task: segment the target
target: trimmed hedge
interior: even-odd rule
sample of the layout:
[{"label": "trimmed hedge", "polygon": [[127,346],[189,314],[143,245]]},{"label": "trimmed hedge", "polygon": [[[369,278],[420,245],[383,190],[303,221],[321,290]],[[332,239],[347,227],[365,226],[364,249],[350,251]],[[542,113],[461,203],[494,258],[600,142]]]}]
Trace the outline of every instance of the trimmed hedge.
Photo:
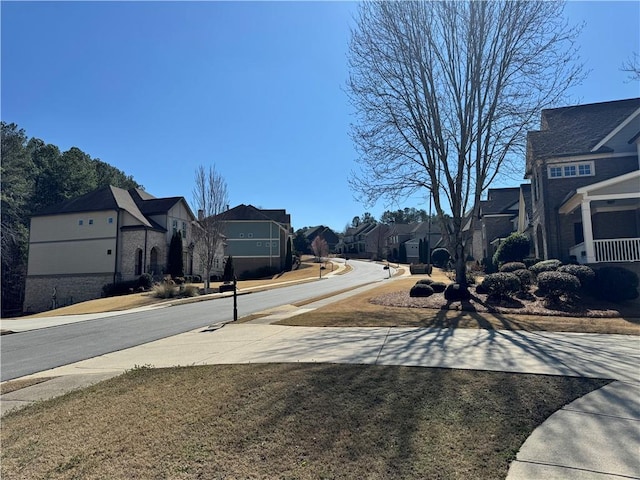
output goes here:
[{"label": "trimmed hedge", "polygon": [[632,271],[622,267],[608,266],[596,270],[595,287],[595,292],[598,297],[602,299],[614,302],[621,302],[636,299],[640,295],[638,291],[639,281],[638,275]]},{"label": "trimmed hedge", "polygon": [[468,300],[471,296],[468,288],[462,287],[459,283],[455,283],[447,286],[444,292],[444,296],[446,300],[451,301],[455,301]]},{"label": "trimmed hedge", "polygon": [[509,263],[505,263],[500,267],[499,271],[502,272],[513,272],[519,270],[525,269],[527,268],[525,264],[521,262],[507,262]]},{"label": "trimmed hedge", "polygon": [[434,280],[430,278],[425,278],[427,279],[422,279],[418,280],[416,284],[421,284],[430,285],[435,282],[434,281]]},{"label": "trimmed hedge", "polygon": [[561,296],[566,296],[571,299],[577,294],[580,289],[580,282],[577,277],[569,273],[554,271],[543,271],[538,275],[537,280],[539,292],[552,301],[559,301]]},{"label": "trimmed hedge", "polygon": [[590,267],[585,265],[578,265],[572,264],[570,265],[565,265],[558,268],[558,272],[568,273],[577,277],[580,282],[582,290],[586,292],[592,292],[595,284],[595,279],[596,275],[594,270]]},{"label": "trimmed hedge", "polygon": [[562,264],[561,260],[554,259],[546,260],[537,263],[528,268],[536,276],[543,272],[552,271],[556,271]]},{"label": "trimmed hedge", "polygon": [[443,293],[447,286],[445,283],[441,282],[434,282],[430,284],[431,287],[435,293]]},{"label": "trimmed hedge", "polygon": [[488,295],[496,297],[504,297],[509,296],[517,292],[521,289],[521,284],[519,278],[514,273],[506,272],[500,272],[486,275],[481,285],[481,290],[487,293]]},{"label": "trimmed hedge", "polygon": [[451,258],[450,254],[448,250],[444,248],[437,248],[432,251],[431,256],[431,260],[432,264],[440,268],[446,268],[447,264]]},{"label": "trimmed hedge", "polygon": [[499,246],[493,257],[493,263],[497,265],[508,262],[520,262],[530,253],[530,242],[527,236],[521,233],[516,233],[514,232],[507,237]]},{"label": "trimmed hedge", "polygon": [[534,276],[532,272],[525,268],[526,269],[521,269],[513,271],[512,273],[517,276],[520,282],[521,286],[521,291],[526,292],[533,283],[534,281]]},{"label": "trimmed hedge", "polygon": [[410,297],[427,297],[431,296],[434,292],[433,288],[429,285],[421,283],[417,283],[411,288],[409,293]]}]

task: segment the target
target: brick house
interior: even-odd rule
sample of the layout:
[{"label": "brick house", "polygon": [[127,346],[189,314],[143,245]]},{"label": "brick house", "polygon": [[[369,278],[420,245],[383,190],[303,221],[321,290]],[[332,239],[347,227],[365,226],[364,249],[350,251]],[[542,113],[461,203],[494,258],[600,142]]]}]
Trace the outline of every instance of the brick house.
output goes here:
[{"label": "brick house", "polygon": [[57,306],[100,298],[104,284],[135,279],[145,272],[158,276],[165,272],[169,245],[174,232],[180,232],[183,238],[185,274],[199,274],[193,260],[192,228],[195,218],[184,197],[156,198],[141,189],[126,190],[109,186],[69,200],[38,213],[31,218],[28,263],[24,307],[24,312],[37,312],[52,308],[55,294]]},{"label": "brick house", "polygon": [[575,260],[580,263],[596,264],[625,262],[634,269],[640,263],[640,98],[542,110],[540,131],[529,131],[526,164],[526,178],[531,179],[531,224],[535,255],[540,258],[557,258],[563,261]]},{"label": "brick house", "polygon": [[[528,184],[517,187],[488,189],[487,199],[481,201],[478,211],[478,215],[474,224],[470,255],[477,261],[485,259],[491,260],[499,245],[505,238],[518,229],[518,222],[522,200],[523,191],[527,191]],[[469,228],[468,223],[465,228]]]}]

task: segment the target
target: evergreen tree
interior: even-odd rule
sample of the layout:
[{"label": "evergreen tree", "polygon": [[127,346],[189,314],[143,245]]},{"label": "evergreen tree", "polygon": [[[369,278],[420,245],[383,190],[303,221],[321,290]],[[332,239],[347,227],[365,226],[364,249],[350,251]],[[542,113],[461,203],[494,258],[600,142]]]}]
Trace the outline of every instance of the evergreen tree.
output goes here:
[{"label": "evergreen tree", "polygon": [[290,236],[287,240],[286,249],[285,263],[285,267],[284,270],[287,271],[291,271],[293,263],[292,246],[292,241]]},{"label": "evergreen tree", "polygon": [[233,281],[235,274],[232,257],[230,256],[229,256],[226,261],[224,266],[223,279],[224,282],[229,282]]},{"label": "evergreen tree", "polygon": [[180,232],[176,231],[173,235],[171,241],[168,254],[167,273],[174,277],[181,277],[184,275],[183,254],[182,236]]},{"label": "evergreen tree", "polygon": [[399,247],[399,262],[402,263],[407,263],[407,258],[406,245],[403,243],[401,243]]}]

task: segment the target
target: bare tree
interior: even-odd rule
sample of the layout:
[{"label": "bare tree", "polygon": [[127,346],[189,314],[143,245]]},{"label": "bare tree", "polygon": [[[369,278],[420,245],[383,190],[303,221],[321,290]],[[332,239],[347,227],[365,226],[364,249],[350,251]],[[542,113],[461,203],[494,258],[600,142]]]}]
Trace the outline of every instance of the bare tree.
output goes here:
[{"label": "bare tree", "polygon": [[207,171],[201,164],[196,171],[195,178],[195,185],[193,189],[193,207],[198,213],[198,220],[194,226],[193,233],[195,249],[205,275],[204,281],[206,290],[210,285],[210,277],[215,265],[216,256],[220,256],[220,252],[223,251],[224,235],[224,213],[228,207],[228,194],[226,181],[216,170],[214,166],[210,166]]},{"label": "bare tree", "polygon": [[640,56],[637,52],[633,52],[633,54],[623,63],[621,67],[621,71],[629,73],[629,81],[640,81]]},{"label": "bare tree", "polygon": [[[574,42],[581,29],[569,27],[563,19],[563,3],[557,2],[520,1],[462,2],[408,2],[365,2],[360,5],[350,45],[348,91],[357,119],[351,134],[359,152],[361,172],[352,174],[349,182],[361,199],[370,204],[383,198],[392,203],[426,189],[432,195],[443,234],[456,265],[456,281],[466,286],[464,220],[469,208],[478,208],[481,196],[498,174],[517,169],[516,158],[523,156],[527,130],[533,128],[542,108],[558,104],[567,89],[583,80],[582,66],[576,63],[577,54]],[[450,228],[445,225],[445,214],[451,211]]]},{"label": "bare tree", "polygon": [[318,257],[319,261],[322,261],[323,258],[327,257],[329,253],[329,249],[328,244],[325,239],[321,235],[317,235],[311,243],[311,247],[316,257]]}]

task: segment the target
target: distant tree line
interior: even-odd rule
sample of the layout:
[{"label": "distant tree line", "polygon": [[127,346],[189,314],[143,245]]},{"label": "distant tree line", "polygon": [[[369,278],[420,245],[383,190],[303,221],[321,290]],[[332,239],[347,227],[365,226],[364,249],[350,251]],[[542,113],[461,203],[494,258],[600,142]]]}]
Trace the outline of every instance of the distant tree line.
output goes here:
[{"label": "distant tree line", "polygon": [[62,153],[56,145],[46,143],[39,138],[28,138],[25,132],[14,123],[1,122],[1,151],[2,155],[1,174],[1,268],[1,308],[3,317],[21,311],[24,295],[24,289],[27,267],[29,223],[31,215],[61,202],[105,186],[111,185],[126,189],[142,187],[131,176],[99,159],[94,159],[75,146]]}]

